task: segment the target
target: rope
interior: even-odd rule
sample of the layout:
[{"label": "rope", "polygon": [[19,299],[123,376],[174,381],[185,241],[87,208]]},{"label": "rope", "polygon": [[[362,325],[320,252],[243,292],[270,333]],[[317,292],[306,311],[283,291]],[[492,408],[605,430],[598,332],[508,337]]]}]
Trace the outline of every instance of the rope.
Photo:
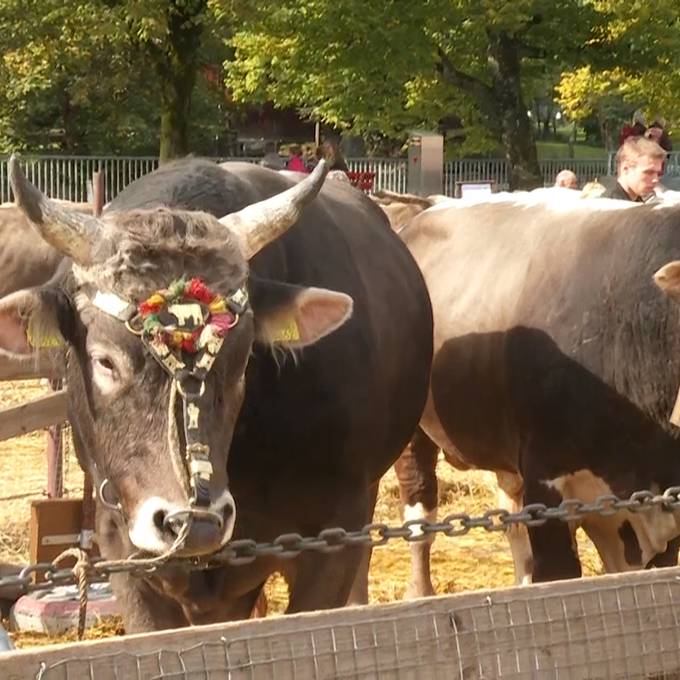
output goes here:
[{"label": "rope", "polygon": [[125,558],[117,560],[107,560],[96,562],[96,571],[106,570],[110,572],[117,571],[123,571],[119,568],[132,564],[136,572],[137,570],[153,572],[156,567],[161,565],[166,562],[183,547],[185,541],[191,527],[191,520],[183,524],[180,531],[172,545],[163,554],[149,558],[137,558],[138,553],[134,553]]},{"label": "rope", "polygon": [[91,566],[90,556],[83,549],[73,547],[63,551],[52,563],[54,569],[58,568],[61,562],[70,557],[74,557],[76,562],[72,569],[73,574],[77,578],[79,595],[79,614],[77,634],[79,641],[83,639],[85,627],[88,601],[88,570]]},{"label": "rope", "polygon": [[[79,595],[79,614],[77,634],[79,641],[83,639],[86,622],[88,599],[88,589],[89,585],[88,572],[93,566],[89,554],[80,548],[73,547],[65,550],[52,562],[52,570],[56,571],[63,561],[71,557],[75,558],[76,562],[71,571],[77,580]],[[182,527],[173,544],[162,554],[152,558],[142,559],[135,558],[135,554],[121,560],[100,561],[96,564],[99,569],[102,565],[107,569],[115,568],[134,562],[134,566],[142,569],[157,566],[166,561],[182,548],[189,532],[191,523],[187,522]]]},{"label": "rope", "polygon": [[172,462],[177,477],[184,486],[186,493],[189,494],[189,480],[186,473],[186,469],[180,453],[180,446],[175,412],[177,397],[177,381],[173,378],[171,381],[168,411],[167,441]]}]

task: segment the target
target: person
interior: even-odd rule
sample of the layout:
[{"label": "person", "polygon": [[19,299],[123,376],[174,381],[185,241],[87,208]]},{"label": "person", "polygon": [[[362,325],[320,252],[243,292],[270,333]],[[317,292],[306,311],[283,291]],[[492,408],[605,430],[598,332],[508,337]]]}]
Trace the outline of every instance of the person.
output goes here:
[{"label": "person", "polygon": [[264,149],[265,153],[259,164],[262,166],[275,170],[280,170],[285,168],[285,159],[280,156],[277,151],[276,144],[271,141],[265,142]]},{"label": "person", "polygon": [[326,139],[323,144],[324,157],[325,157],[329,170],[340,170],[346,172],[350,169],[349,168],[336,142],[331,139]]},{"label": "person", "polygon": [[599,182],[597,178],[596,179],[588,182],[584,185],[581,191],[581,198],[597,198],[601,197],[607,190],[605,186]]},{"label": "person", "polygon": [[602,197],[620,199],[638,202],[644,202],[650,197],[655,196],[654,190],[663,174],[663,170],[666,153],[657,143],[642,136],[629,136],[623,142],[616,154],[617,172],[617,181],[604,193]]},{"label": "person", "polygon": [[308,173],[309,171],[304,162],[303,158],[302,147],[298,144],[291,144],[289,147],[289,158],[286,165],[286,169],[297,172]]},{"label": "person", "polygon": [[633,115],[632,124],[624,125],[619,137],[619,146],[621,146],[628,137],[643,136],[647,130],[644,113],[638,109]]},{"label": "person", "polygon": [[554,187],[561,187],[573,189],[578,189],[578,180],[576,174],[572,171],[568,169],[563,169],[558,173],[556,177]]},{"label": "person", "polygon": [[644,134],[646,138],[656,142],[662,148],[669,154],[672,150],[672,143],[668,134],[664,128],[666,122],[661,119],[655,119],[646,130]]},{"label": "person", "polygon": [[317,145],[314,150],[313,154],[310,154],[306,162],[306,166],[310,172],[316,167],[320,160],[324,158],[324,150],[322,145]]}]

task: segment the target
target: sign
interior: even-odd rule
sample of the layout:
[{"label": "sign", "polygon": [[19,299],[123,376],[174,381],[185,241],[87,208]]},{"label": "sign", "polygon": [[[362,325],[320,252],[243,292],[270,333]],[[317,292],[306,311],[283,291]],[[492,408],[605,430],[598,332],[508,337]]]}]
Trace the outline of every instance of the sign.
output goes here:
[{"label": "sign", "polygon": [[484,181],[482,182],[460,182],[459,184],[460,198],[480,197],[492,194],[492,181]]}]

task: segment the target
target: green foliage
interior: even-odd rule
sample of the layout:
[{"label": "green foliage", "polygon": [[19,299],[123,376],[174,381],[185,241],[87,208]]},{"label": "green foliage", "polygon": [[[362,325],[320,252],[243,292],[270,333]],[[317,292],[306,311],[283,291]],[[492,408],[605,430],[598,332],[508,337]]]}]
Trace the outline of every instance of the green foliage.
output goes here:
[{"label": "green foliage", "polygon": [[592,65],[564,72],[556,90],[559,103],[573,120],[582,121],[595,116],[606,136],[609,132],[610,144],[616,144],[616,137],[611,131],[617,131],[634,109],[642,109],[650,116],[662,115],[672,127],[680,122],[680,103],[675,94],[680,83],[680,56],[677,49],[680,38],[680,5],[674,0],[663,0],[653,3],[617,0],[592,0],[592,4],[606,19],[586,46]]},{"label": "green foliage", "polygon": [[[297,106],[329,125],[364,135],[376,130],[386,135],[403,136],[410,127],[437,128],[445,118],[455,115],[462,126],[453,139],[460,152],[483,152],[499,143],[502,106],[489,92],[498,65],[490,57],[490,44],[501,37],[515,40],[528,85],[531,77],[541,77],[551,65],[569,59],[587,39],[595,12],[577,0],[429,0],[413,3],[393,0],[369,4],[355,0],[281,0],[276,11],[266,2],[250,2],[251,14],[231,39],[235,57],[229,65],[228,83],[237,101],[272,100],[280,106]],[[454,71],[457,85],[442,77],[442,54]]]},{"label": "green foliage", "polygon": [[[126,72],[130,70],[127,55],[120,47],[119,21],[113,11],[105,8],[95,16],[89,3],[77,4],[52,0],[3,0],[0,4],[0,38],[5,48],[0,65],[3,86],[0,92],[0,150],[28,147],[34,150],[61,150],[78,151],[89,148],[92,142],[106,144],[113,140],[101,131],[109,129],[115,104],[126,100],[128,93]],[[139,124],[133,107],[129,108],[122,128],[123,136],[134,133]]]},{"label": "green foliage", "polygon": [[[221,37],[209,31],[201,36],[204,22],[223,32],[224,14],[207,23],[204,0],[0,0],[0,39],[4,47],[0,69],[0,153],[22,148],[42,152],[158,154],[161,106],[183,59],[182,52],[188,53],[189,73],[184,82],[188,87],[176,97],[185,97],[181,111],[188,120],[195,79],[203,63],[219,64],[228,54]],[[201,115],[201,123],[187,130],[187,138],[192,150],[211,152],[218,146],[225,127],[224,94],[220,84],[211,87],[200,75],[192,109]],[[183,38],[197,34],[201,37],[187,47]]]},{"label": "green foliage", "polygon": [[[551,102],[554,95],[571,121],[594,120],[611,134],[635,107],[664,115],[671,123],[680,119],[680,104],[675,96],[680,78],[680,4],[675,0],[449,0],[363,2],[355,0],[127,0],[0,0],[0,83],[0,152],[17,149],[87,153],[156,153],[160,141],[170,152],[224,153],[230,116],[237,105],[273,101],[278,107],[294,107],[306,116],[384,146],[386,140],[403,140],[411,128],[437,128],[446,133],[448,155],[486,154],[504,144],[506,153],[530,164],[535,148],[522,119],[533,102]],[[233,99],[227,99],[221,86],[202,77],[206,66],[218,66]],[[518,151],[517,135],[527,137]]]}]

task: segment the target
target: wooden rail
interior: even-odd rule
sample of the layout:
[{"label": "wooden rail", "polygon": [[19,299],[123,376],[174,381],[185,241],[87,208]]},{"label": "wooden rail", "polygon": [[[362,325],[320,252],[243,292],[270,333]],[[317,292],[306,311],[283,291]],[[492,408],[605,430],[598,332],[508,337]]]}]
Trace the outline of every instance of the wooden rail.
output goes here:
[{"label": "wooden rail", "polygon": [[155,677],[284,680],[346,678],[412,678],[420,680],[474,680],[502,678],[631,678],[676,677],[680,664],[677,606],[680,594],[679,567],[519,587],[481,591],[388,604],[220,624],[118,638],[0,653],[0,677],[4,680],[32,680],[38,676],[44,680],[148,680]]},{"label": "wooden rail", "polygon": [[62,351],[43,350],[33,355],[20,355],[0,350],[0,381],[11,380],[20,380],[36,378],[45,378],[54,379],[63,377],[64,369],[64,356]]},{"label": "wooden rail", "polygon": [[0,410],[0,441],[23,435],[33,431],[46,428],[51,425],[64,422],[67,418],[67,399],[66,390],[60,390],[26,403]]}]

